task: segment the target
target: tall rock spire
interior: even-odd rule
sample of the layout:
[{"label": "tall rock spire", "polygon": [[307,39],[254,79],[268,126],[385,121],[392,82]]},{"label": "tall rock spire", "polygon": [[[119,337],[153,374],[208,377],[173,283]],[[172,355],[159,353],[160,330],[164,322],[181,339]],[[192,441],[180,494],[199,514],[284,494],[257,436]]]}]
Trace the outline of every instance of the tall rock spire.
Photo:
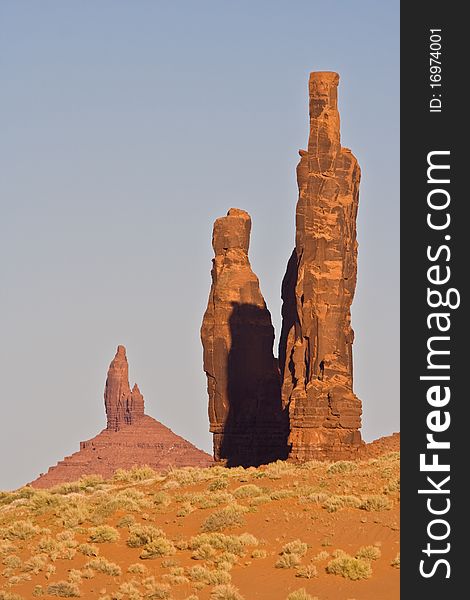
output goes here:
[{"label": "tall rock spire", "polygon": [[360,169],[354,155],[340,144],[340,121],[337,103],[338,74],[331,72],[315,72],[310,74],[309,87],[310,132],[307,151],[300,150],[301,158],[297,168],[299,195],[296,212],[296,246],[288,264],[282,287],[283,321],[279,351],[282,385],[282,402],[289,409],[291,458],[298,460],[321,458],[335,459],[350,455],[362,444],[359,429],[361,425],[361,403],[353,392],[352,345],[354,336],[350,321],[350,307],[355,293],[357,266],[356,219],[358,207]]},{"label": "tall rock spire", "polygon": [[217,219],[214,225],[212,243],[215,255],[212,271],[212,282],[207,309],[204,316],[201,331],[201,336],[204,352],[204,364],[208,385],[210,430],[213,434],[214,458],[218,461],[226,461],[228,465],[258,465],[287,456],[287,413],[281,407],[279,370],[273,354],[274,331],[270,315],[260,290],[258,279],[251,269],[248,254],[251,226],[251,219],[247,212],[233,208],[228,211],[227,216]]},{"label": "tall rock spire", "polygon": [[128,363],[126,355],[126,350],[124,346],[119,345],[115,356],[111,363],[108,371],[104,394],[105,406],[107,418],[107,430],[118,431],[124,425],[133,424],[135,421],[144,416],[144,400],[136,383],[131,391],[128,378]]}]

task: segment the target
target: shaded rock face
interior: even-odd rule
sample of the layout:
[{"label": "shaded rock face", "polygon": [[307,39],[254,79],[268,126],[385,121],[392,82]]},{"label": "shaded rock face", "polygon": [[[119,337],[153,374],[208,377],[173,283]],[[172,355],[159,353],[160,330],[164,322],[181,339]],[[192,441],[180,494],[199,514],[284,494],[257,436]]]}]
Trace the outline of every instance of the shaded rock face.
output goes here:
[{"label": "shaded rock face", "polygon": [[131,391],[128,374],[128,364],[125,347],[121,345],[118,348],[115,356],[109,367],[104,393],[105,407],[107,418],[107,429],[117,431],[125,425],[132,424],[144,416],[144,400],[136,383]]},{"label": "shaded rock face", "polygon": [[212,282],[207,309],[204,316],[201,331],[201,336],[204,352],[204,366],[208,385],[210,430],[213,434],[214,459],[230,465],[254,466],[287,457],[287,436],[288,430],[287,413],[281,405],[279,368],[273,354],[274,332],[270,315],[260,290],[258,279],[251,269],[248,254],[251,226],[250,216],[245,211],[233,208],[228,211],[227,216],[217,219],[214,225],[212,243],[215,255],[212,271]]},{"label": "shaded rock face", "polygon": [[295,460],[326,458],[335,460],[354,454],[362,444],[359,429],[361,425],[361,403],[353,392],[352,344],[354,337],[350,322],[350,307],[355,293],[357,265],[356,220],[361,169],[351,151],[340,145],[340,123],[337,101],[338,74],[329,72],[313,72],[309,81],[310,111],[310,133],[307,151],[300,151],[301,158],[297,168],[299,195],[296,212],[296,244],[282,284],[283,320],[279,351],[279,357],[282,380],[282,404],[289,411],[290,433],[289,437],[290,457]]},{"label": "shaded rock face", "polygon": [[144,399],[137,385],[130,389],[128,378],[128,363],[124,346],[119,346],[116,354],[109,368],[105,389],[105,404],[108,426],[92,439],[80,443],[80,450],[62,460],[30,484],[36,488],[47,488],[59,484],[76,480],[83,476],[95,474],[108,478],[119,468],[129,469],[137,465],[147,465],[157,470],[183,466],[206,467],[212,464],[212,458],[150,416],[144,414]]}]

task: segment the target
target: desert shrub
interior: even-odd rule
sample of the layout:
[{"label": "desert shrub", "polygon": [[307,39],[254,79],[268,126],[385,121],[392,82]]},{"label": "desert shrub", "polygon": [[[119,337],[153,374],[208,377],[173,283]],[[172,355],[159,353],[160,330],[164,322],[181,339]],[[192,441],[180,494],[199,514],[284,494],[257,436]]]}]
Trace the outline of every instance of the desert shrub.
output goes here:
[{"label": "desert shrub", "polygon": [[190,580],[194,582],[199,582],[206,585],[219,585],[229,583],[231,579],[230,573],[222,570],[210,570],[204,567],[200,566],[196,566],[188,569],[187,571],[187,575]]},{"label": "desert shrub", "polygon": [[24,600],[24,597],[19,595],[18,594],[9,592],[4,590],[0,590],[0,600]]},{"label": "desert shrub", "polygon": [[315,561],[323,561],[329,558],[329,553],[325,551],[322,551],[313,557],[314,562]]},{"label": "desert shrub", "polygon": [[64,581],[60,581],[49,585],[47,589],[47,594],[66,598],[73,597],[80,597],[80,591],[78,587],[75,583]]},{"label": "desert shrub", "polygon": [[316,577],[318,574],[317,568],[316,566],[312,564],[308,564],[308,565],[298,567],[296,573],[296,577],[310,579]]},{"label": "desert shrub", "polygon": [[75,569],[71,569],[68,574],[68,580],[73,583],[79,584],[82,580],[82,574],[80,570]]},{"label": "desert shrub", "polygon": [[384,488],[384,493],[387,494],[397,492],[401,491],[400,490],[400,478],[394,478],[396,479],[391,479],[388,483]]},{"label": "desert shrub", "polygon": [[37,551],[41,553],[46,554],[50,559],[54,561],[62,554],[62,550],[65,550],[65,546],[64,546],[57,540],[49,536],[45,536],[40,539],[36,547]]},{"label": "desert shrub", "polygon": [[213,532],[222,530],[231,527],[240,526],[244,523],[243,515],[249,510],[245,507],[237,504],[234,504],[213,513],[206,518],[202,525],[202,530],[206,532]]},{"label": "desert shrub", "polygon": [[[32,595],[35,597],[43,596],[46,593],[43,587],[43,586],[38,584],[33,588]],[[0,597],[1,599],[1,594]]]},{"label": "desert shrub", "polygon": [[176,549],[174,545],[171,541],[164,537],[158,537],[145,545],[140,555],[140,559],[151,559],[164,556],[170,556],[176,553]]},{"label": "desert shrub", "polygon": [[319,504],[321,504],[325,502],[329,499],[330,495],[326,493],[322,492],[314,492],[305,496],[305,500],[311,502]]},{"label": "desert shrub", "polygon": [[347,555],[343,555],[333,559],[327,565],[326,569],[327,573],[332,574],[339,575],[345,578],[353,580],[366,579],[372,575],[372,570],[369,562],[361,559],[353,558]]},{"label": "desert shrub", "polygon": [[93,579],[95,576],[95,571],[92,569],[88,567],[87,568],[83,568],[81,571],[81,575],[83,579]]},{"label": "desert shrub", "polygon": [[208,544],[202,544],[193,552],[192,557],[195,560],[208,560],[214,557],[216,552],[212,546]]},{"label": "desert shrub", "polygon": [[181,574],[177,574],[169,573],[170,574],[166,574],[162,575],[162,581],[166,582],[171,585],[179,585],[190,582],[189,581],[189,579],[185,576]]},{"label": "desert shrub", "polygon": [[38,534],[41,531],[39,527],[35,526],[30,520],[18,520],[10,524],[6,529],[1,532],[3,539],[12,540],[26,540],[31,538]]},{"label": "desert shrub", "polygon": [[360,509],[368,511],[378,511],[389,510],[392,508],[392,504],[391,500],[387,497],[382,495],[370,495],[363,498],[359,506]]},{"label": "desert shrub", "polygon": [[292,592],[288,595],[286,600],[318,600],[318,598],[317,597],[313,597],[309,594],[307,592],[304,587],[300,589],[293,592]]},{"label": "desert shrub", "polygon": [[288,554],[282,554],[276,562],[275,564],[275,568],[280,568],[285,569],[294,568],[298,566],[301,562],[301,557],[297,554],[292,553]]},{"label": "desert shrub", "polygon": [[391,561],[391,566],[395,567],[396,568],[400,568],[400,553],[398,553],[395,558]]},{"label": "desert shrub", "polygon": [[78,545],[77,550],[82,554],[86,556],[93,557],[91,556],[96,557],[99,553],[99,549],[96,545],[88,543],[83,543]]},{"label": "desert shrub", "polygon": [[97,543],[115,542],[119,539],[120,535],[118,531],[114,528],[110,526],[106,525],[102,525],[90,529],[89,541]]},{"label": "desert shrub", "polygon": [[294,490],[286,489],[281,489],[279,490],[274,490],[270,492],[269,498],[276,501],[295,496],[298,493]]},{"label": "desert shrub", "polygon": [[27,581],[31,580],[31,575],[28,573],[22,573],[24,574],[17,575],[10,577],[8,581],[10,585],[17,585],[25,581]]},{"label": "desert shrub", "polygon": [[145,566],[139,563],[134,563],[130,565],[129,566],[127,570],[129,573],[138,574],[144,574],[147,570]]},{"label": "desert shrub", "polygon": [[227,479],[223,478],[218,478],[211,482],[208,486],[208,490],[211,491],[217,491],[224,490],[228,487],[228,483]]},{"label": "desert shrub", "polygon": [[228,584],[231,580],[231,576],[229,572],[224,570],[213,570],[209,572],[209,576],[208,585],[217,585]]},{"label": "desert shrub", "polygon": [[251,498],[262,495],[263,491],[259,486],[252,484],[246,484],[248,485],[243,485],[237,488],[233,492],[233,496],[238,499],[247,498]]},{"label": "desert shrub", "polygon": [[3,559],[2,564],[9,568],[14,569],[21,567],[22,563],[21,558],[15,555],[10,555],[8,556],[7,556]]},{"label": "desert shrub", "polygon": [[153,576],[141,581],[147,591],[145,597],[151,600],[165,600],[170,597],[170,592],[171,588],[168,584],[164,584],[157,582]]},{"label": "desert shrub", "polygon": [[117,469],[113,477],[113,481],[129,482],[133,482],[159,478],[159,474],[150,467],[146,465],[142,466],[134,466],[131,470]]},{"label": "desert shrub", "polygon": [[252,551],[251,557],[254,559],[263,559],[267,557],[267,553],[266,550],[262,549],[256,549]]},{"label": "desert shrub", "polygon": [[216,565],[217,569],[229,571],[238,560],[239,557],[235,554],[230,552],[225,551],[220,554],[215,556],[211,561]]},{"label": "desert shrub", "polygon": [[88,476],[84,476],[77,481],[73,482],[69,482],[57,485],[52,488],[48,491],[53,494],[66,495],[74,493],[79,493],[84,491],[91,492],[101,487],[105,483],[101,475],[89,475]]},{"label": "desert shrub", "polygon": [[282,555],[292,554],[296,554],[301,557],[305,555],[309,546],[301,540],[297,539],[284,545],[281,551]]},{"label": "desert shrub", "polygon": [[13,553],[16,549],[15,545],[11,543],[11,542],[7,540],[2,540],[4,541],[0,541],[0,554],[3,555],[10,553]]},{"label": "desert shrub", "polygon": [[278,461],[268,464],[265,469],[265,476],[272,480],[276,480],[287,474],[292,474],[296,472],[296,467],[290,463],[286,461],[278,460]]},{"label": "desert shrub", "polygon": [[359,559],[370,560],[378,560],[381,556],[381,550],[376,546],[371,545],[367,546],[364,546],[360,548],[355,557]]},{"label": "desert shrub", "polygon": [[155,540],[165,536],[165,534],[162,530],[150,525],[133,525],[130,530],[130,535],[127,541],[127,546],[135,548],[142,547],[150,543]]},{"label": "desert shrub", "polygon": [[121,568],[116,564],[109,561],[103,557],[98,557],[100,558],[95,558],[86,563],[85,567],[101,573],[113,576],[117,576],[121,575]]},{"label": "desert shrub", "polygon": [[357,464],[353,462],[349,461],[339,461],[331,464],[327,469],[327,473],[329,474],[346,473],[351,472],[357,469]]},{"label": "desert shrub", "polygon": [[230,584],[225,585],[219,585],[214,588],[211,593],[210,600],[243,600],[243,596],[241,595],[236,587]]},{"label": "desert shrub", "polygon": [[168,506],[171,502],[171,496],[163,491],[159,491],[154,494],[152,498],[153,502],[155,506],[164,507]]},{"label": "desert shrub", "polygon": [[116,527],[120,528],[124,528],[128,527],[129,528],[133,525],[135,524],[136,520],[134,516],[132,515],[125,515],[119,519],[116,525]]},{"label": "desert shrub", "polygon": [[129,600],[142,600],[142,596],[138,587],[137,588],[138,582],[134,580],[126,582],[121,584],[117,593],[113,594],[112,598],[116,600],[121,600],[125,596]]},{"label": "desert shrub", "polygon": [[74,528],[82,524],[90,518],[90,509],[82,498],[73,499],[73,503],[68,502],[66,506],[61,506],[55,513],[60,520],[63,526],[67,528]]},{"label": "desert shrub", "polygon": [[[217,532],[212,533],[205,533],[192,537],[187,543],[187,547],[193,551],[202,545],[207,544],[211,546],[216,550],[223,550],[237,555],[238,556],[243,556],[246,552],[246,546],[258,546],[258,541],[255,536],[248,533],[245,533],[239,536],[233,535],[228,535]],[[180,546],[179,544],[180,549],[184,549]]]},{"label": "desert shrub", "polygon": [[38,554],[29,558],[23,565],[23,570],[27,572],[32,572],[33,574],[37,574],[42,571],[43,571],[46,566],[48,561],[48,557],[42,554]]},{"label": "desert shrub", "polygon": [[335,512],[340,509],[348,507],[355,508],[359,508],[361,505],[361,501],[358,497],[351,495],[332,495],[325,500],[322,505],[328,512]]}]

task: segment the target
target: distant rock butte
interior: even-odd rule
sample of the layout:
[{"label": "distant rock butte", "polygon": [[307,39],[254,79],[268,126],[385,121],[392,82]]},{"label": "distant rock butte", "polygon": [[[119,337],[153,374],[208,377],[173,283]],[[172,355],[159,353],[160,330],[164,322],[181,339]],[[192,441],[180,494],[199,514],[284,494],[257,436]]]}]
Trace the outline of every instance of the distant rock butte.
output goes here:
[{"label": "distant rock butte", "polygon": [[287,457],[287,438],[288,430],[287,411],[282,411],[280,391],[280,379],[277,361],[273,354],[274,332],[270,315],[260,290],[258,279],[251,269],[248,254],[251,225],[250,216],[243,210],[232,208],[214,223],[212,243],[215,256],[213,260],[212,281],[208,304],[202,323],[201,336],[204,352],[204,367],[207,377],[210,429],[213,434],[214,458],[229,465],[257,465]]},{"label": "distant rock butte", "polygon": [[286,458],[297,461],[316,459],[334,460],[357,457],[367,449],[361,438],[361,403],[353,391],[352,347],[354,335],[351,325],[350,309],[356,286],[357,262],[356,222],[359,194],[360,170],[355,156],[340,144],[340,121],[337,103],[338,74],[331,72],[313,72],[309,79],[310,129],[307,151],[301,150],[297,174],[299,193],[296,211],[296,242],[282,285],[282,328],[279,347],[279,362],[274,358],[272,350],[274,335],[271,319],[248,259],[248,250],[251,221],[247,212],[231,208],[226,217],[215,220],[213,236],[214,257],[210,296],[201,331],[204,354],[204,369],[208,378],[209,416],[214,439],[214,459],[232,464],[256,465],[263,461]]},{"label": "distant rock butte", "polygon": [[80,443],[80,450],[61,461],[31,483],[32,487],[47,488],[58,484],[76,480],[85,475],[98,474],[105,478],[111,477],[118,468],[129,469],[137,465],[147,465],[156,470],[187,466],[207,467],[213,463],[212,458],[156,420],[144,413],[144,399],[137,385],[130,389],[128,378],[128,363],[124,346],[118,346],[117,352],[109,367],[104,396],[107,419],[107,427],[92,439]]}]

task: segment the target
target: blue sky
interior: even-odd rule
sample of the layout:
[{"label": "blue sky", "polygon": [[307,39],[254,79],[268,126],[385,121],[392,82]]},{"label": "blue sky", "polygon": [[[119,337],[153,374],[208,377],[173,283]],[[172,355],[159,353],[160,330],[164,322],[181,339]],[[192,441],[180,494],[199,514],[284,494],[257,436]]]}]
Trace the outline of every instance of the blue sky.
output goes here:
[{"label": "blue sky", "polygon": [[0,188],[1,217],[0,356],[3,393],[0,444],[1,455],[0,488],[18,487],[78,448],[79,441],[91,437],[104,426],[103,392],[107,368],[119,343],[127,347],[132,382],[137,381],[145,397],[147,412],[202,448],[211,450],[199,330],[210,286],[212,221],[233,206],[248,210],[253,220],[250,258],[279,334],[280,324],[280,285],[294,242],[297,150],[306,147],[308,132],[308,73],[313,70],[336,70],[341,76],[339,93],[343,145],[352,148],[363,170],[358,225],[359,257],[358,287],[353,307],[355,390],[363,402],[363,435],[368,440],[398,430],[399,206],[399,2],[366,1],[187,1],[113,0],[51,1],[3,0],[0,4],[0,148],[3,173]]}]

